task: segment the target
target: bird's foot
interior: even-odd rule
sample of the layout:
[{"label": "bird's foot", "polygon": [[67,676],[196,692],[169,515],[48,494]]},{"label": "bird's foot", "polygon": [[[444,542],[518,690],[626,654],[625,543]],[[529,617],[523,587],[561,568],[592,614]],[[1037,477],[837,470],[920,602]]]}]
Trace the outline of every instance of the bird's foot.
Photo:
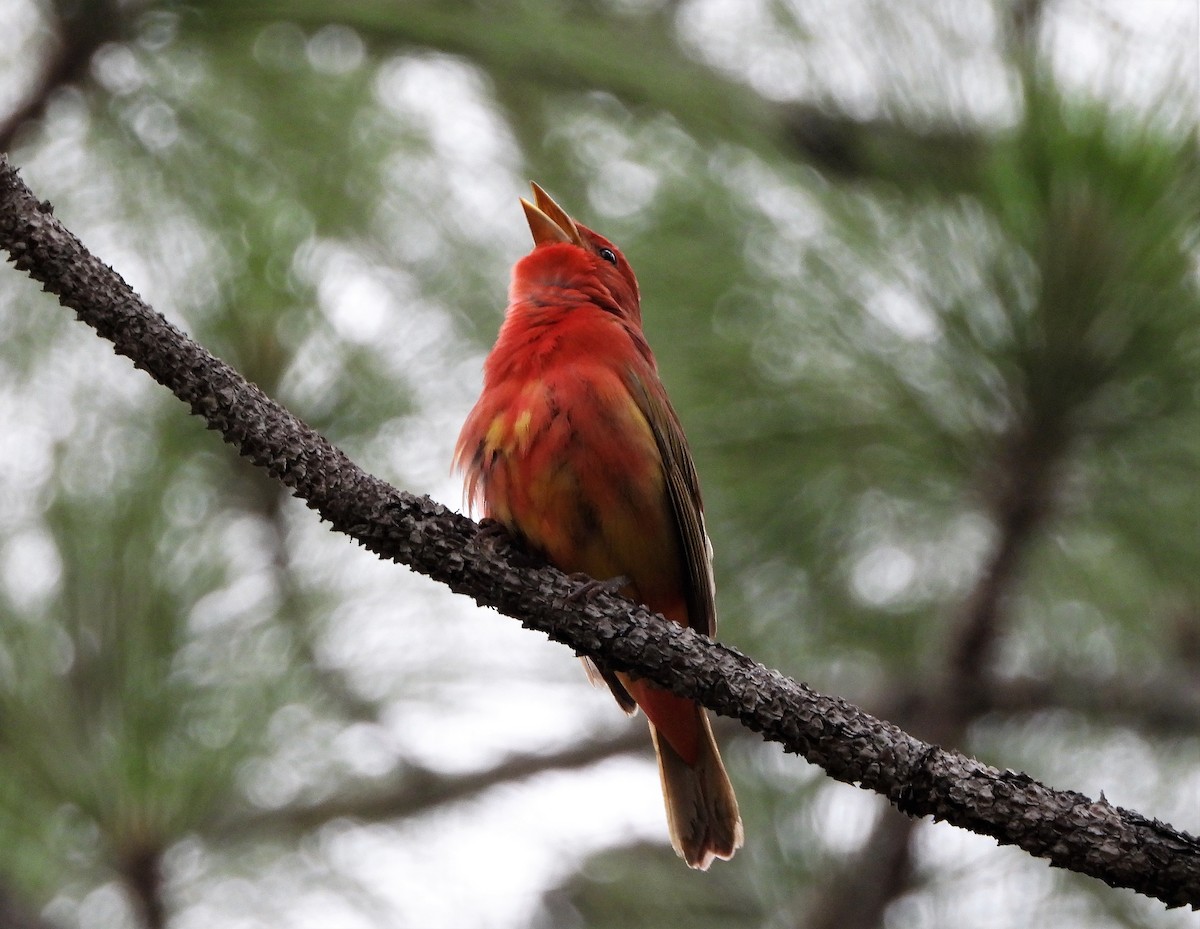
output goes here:
[{"label": "bird's foot", "polygon": [[485,517],[479,521],[479,528],[474,538],[474,543],[490,552],[495,552],[498,548],[512,545],[515,540],[512,534],[504,524],[490,517]]},{"label": "bird's foot", "polygon": [[502,556],[516,567],[535,566],[541,563],[539,558],[528,548],[525,540],[503,523],[490,517],[484,517],[478,522],[479,528],[470,544],[490,556]]},{"label": "bird's foot", "polygon": [[496,556],[503,555],[511,559],[515,556],[519,558],[525,555],[525,551],[518,537],[504,523],[489,517],[485,517],[479,521],[479,528],[470,544],[488,556]]},{"label": "bird's foot", "polygon": [[478,536],[488,536],[504,534],[508,533],[507,527],[499,521],[491,517],[483,517],[478,521],[479,531]]},{"label": "bird's foot", "polygon": [[582,600],[590,601],[602,593],[620,594],[625,587],[629,586],[632,582],[628,576],[620,575],[604,580],[598,580],[582,573],[575,573],[568,575],[571,580],[579,582],[580,586],[565,598],[570,602]]}]

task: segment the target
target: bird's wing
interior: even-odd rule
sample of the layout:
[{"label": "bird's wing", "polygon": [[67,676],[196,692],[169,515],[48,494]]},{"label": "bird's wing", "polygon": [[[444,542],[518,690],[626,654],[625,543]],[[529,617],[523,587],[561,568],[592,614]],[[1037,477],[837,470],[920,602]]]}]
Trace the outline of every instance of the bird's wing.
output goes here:
[{"label": "bird's wing", "polygon": [[680,422],[655,374],[631,370],[627,378],[630,393],[651,427],[660,454],[685,565],[689,627],[711,637],[716,634],[715,584],[712,562],[712,547],[706,531],[698,477]]}]

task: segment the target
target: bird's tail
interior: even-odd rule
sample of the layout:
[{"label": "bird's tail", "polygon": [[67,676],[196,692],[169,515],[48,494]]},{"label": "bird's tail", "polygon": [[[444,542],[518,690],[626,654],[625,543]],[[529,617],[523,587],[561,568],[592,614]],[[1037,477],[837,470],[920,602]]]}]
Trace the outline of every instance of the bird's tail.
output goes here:
[{"label": "bird's tail", "polygon": [[743,830],[736,798],[719,753],[706,712],[700,705],[694,705],[699,736],[695,761],[689,764],[660,733],[651,721],[650,728],[658,760],[670,836],[676,851],[692,869],[706,870],[715,858],[730,859],[743,841]]}]

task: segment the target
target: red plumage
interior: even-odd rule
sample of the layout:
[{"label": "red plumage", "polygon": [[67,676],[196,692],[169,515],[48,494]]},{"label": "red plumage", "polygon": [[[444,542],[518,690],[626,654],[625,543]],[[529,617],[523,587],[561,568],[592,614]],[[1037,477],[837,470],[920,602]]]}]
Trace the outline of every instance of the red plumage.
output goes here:
[{"label": "red plumage", "polygon": [[[628,578],[622,592],[676,622],[712,636],[716,630],[710,547],[704,526],[698,480],[680,423],[669,401],[641,327],[640,295],[632,269],[612,242],[576,223],[535,184],[535,204],[522,200],[536,247],[514,267],[507,311],[497,342],[484,365],[484,388],[460,435],[454,463],[465,473],[467,499],[565,572],[581,572],[597,579]],[[648,717],[658,757],[672,841],[678,853],[693,867],[706,868],[714,858],[730,858],[743,837],[735,798],[702,707],[638,679],[593,669],[628,712],[640,707]]]}]

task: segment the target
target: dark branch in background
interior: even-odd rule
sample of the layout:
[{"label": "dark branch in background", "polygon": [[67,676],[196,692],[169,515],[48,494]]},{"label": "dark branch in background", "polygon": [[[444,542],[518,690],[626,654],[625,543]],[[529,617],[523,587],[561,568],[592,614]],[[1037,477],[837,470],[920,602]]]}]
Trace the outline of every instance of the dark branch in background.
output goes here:
[{"label": "dark branch in background", "polygon": [[397,820],[421,815],[436,807],[472,798],[498,785],[515,783],[542,774],[580,769],[620,755],[646,751],[648,743],[640,727],[628,727],[617,736],[585,742],[554,753],[516,755],[482,772],[451,776],[409,766],[391,785],[365,788],[356,794],[335,797],[315,803],[224,816],[201,831],[206,837],[222,840],[261,836],[266,833],[294,833],[312,830],[338,818],[372,822]]},{"label": "dark branch in background", "polygon": [[19,905],[5,886],[0,885],[0,929],[58,929],[58,927],[43,919],[37,914]]},{"label": "dark branch in background", "polygon": [[[674,16],[667,7],[652,15],[621,17],[568,15],[553,5],[531,5],[519,11],[440,2],[408,2],[403,16],[380,15],[375,4],[342,0],[337,16],[366,40],[389,52],[406,43],[462,55],[490,74],[501,99],[508,97],[504,89],[522,88],[507,100],[510,122],[519,133],[536,125],[529,141],[539,145],[543,129],[528,104],[530,88],[582,93],[605,92],[629,107],[668,113],[698,139],[719,139],[764,153],[800,160],[839,178],[889,182],[907,191],[924,185],[949,194],[976,189],[987,159],[994,153],[998,139],[982,130],[951,125],[941,128],[917,127],[893,120],[864,120],[812,106],[778,104],[688,55],[679,45]],[[331,21],[327,0],[210,0],[186,21],[196,31],[240,31],[281,19],[319,27]]]},{"label": "dark branch in background", "polygon": [[828,876],[816,901],[799,925],[809,929],[868,929],[884,925],[883,917],[886,910],[914,881],[914,865],[910,849],[910,842],[918,824],[916,820],[894,814],[893,810],[884,808],[881,812],[872,831],[851,863],[835,870]]},{"label": "dark branch in background", "polygon": [[380,556],[404,564],[616,670],[629,671],[705,705],[818,764],[834,778],[881,793],[904,812],[947,821],[1116,886],[1128,887],[1172,905],[1200,906],[1200,840],[1158,822],[1074,792],[1053,790],[1017,772],[998,770],[921,741],[839,699],[822,696],[729,648],[653,615],[640,606],[605,593],[590,601],[570,598],[578,586],[560,572],[505,549],[478,544],[478,525],[428,498],[404,494],[358,468],[344,454],[146,306],[118,275],[89,253],[24,186],[6,158],[0,161],[0,243],[21,270],[26,271],[125,355],[170,390],[249,459],[289,487],[326,520]]},{"label": "dark branch in background", "polygon": [[988,708],[988,692],[995,647],[1007,621],[1006,601],[1016,583],[1021,558],[1033,536],[1050,515],[1054,494],[1054,475],[1066,443],[1060,419],[1052,417],[1040,417],[1016,427],[1006,446],[1001,448],[993,473],[985,477],[987,504],[999,537],[974,587],[952,625],[947,658],[948,679],[943,692],[936,697],[938,703],[956,708],[949,715],[939,707],[931,708],[935,721],[945,729],[930,737],[940,739],[958,738],[968,722]]},{"label": "dark branch in background", "polygon": [[1143,731],[1182,736],[1195,736],[1200,730],[1200,683],[1196,678],[1166,677],[1146,680],[1119,677],[1107,678],[1075,678],[1059,676],[1052,680],[1021,678],[992,683],[989,687],[989,712],[1019,715],[1042,711],[1064,711],[1111,723],[1126,724]]},{"label": "dark branch in background", "polygon": [[0,122],[0,151],[9,152],[17,135],[27,122],[40,118],[55,93],[63,87],[77,82],[86,76],[93,54],[103,44],[116,38],[120,29],[127,20],[128,12],[119,10],[108,0],[86,0],[70,3],[60,1],[56,5],[53,48],[44,62],[36,80],[23,101]]},{"label": "dark branch in background", "polygon": [[[1130,676],[1089,677],[1058,672],[1049,678],[1019,677],[979,682],[986,691],[986,714],[1027,719],[1031,714],[1053,712],[1073,714],[1094,723],[1134,728],[1146,732],[1169,736],[1195,736],[1200,730],[1200,679],[1178,673],[1146,678]],[[864,702],[874,707],[883,718],[903,720],[912,718],[925,690],[915,685],[896,682],[876,699]]]},{"label": "dark branch in background", "polygon": [[301,606],[302,595],[289,564],[290,554],[284,516],[285,495],[278,485],[266,482],[256,483],[247,489],[250,504],[268,528],[273,583],[280,602],[278,614],[291,630],[293,645],[320,692],[337,707],[346,718],[354,721],[375,723],[379,721],[380,707],[378,703],[363,697],[357,692],[347,674],[329,665],[319,654],[316,645],[317,636],[308,611]]},{"label": "dark branch in background", "polygon": [[156,842],[132,842],[127,848],[120,850],[118,863],[121,878],[139,916],[139,924],[147,929],[163,929],[167,924],[167,908],[163,893],[162,854],[163,848]]},{"label": "dark branch in background", "polygon": [[[943,680],[934,679],[916,693],[903,685],[910,711],[900,718],[931,741],[961,745],[971,723],[993,709],[995,697],[993,662],[996,646],[1010,620],[1009,604],[1025,551],[1052,511],[1057,464],[1068,442],[1061,409],[1038,416],[1036,402],[1013,427],[993,462],[984,465],[984,498],[998,537],[974,584],[950,625]],[[980,136],[954,128],[940,133],[914,132],[896,123],[864,123],[818,113],[816,119],[793,119],[790,136],[795,147],[837,175],[891,181],[907,189],[922,185],[944,193],[978,188],[977,180],[997,145],[984,145]],[[912,843],[915,825],[883,810],[859,857],[814,907],[810,929],[873,929],[884,924],[886,908],[912,886],[915,876]],[[1012,0],[1007,16],[1009,50],[1023,77],[1028,78],[1045,0]],[[886,849],[883,856],[873,855],[874,848]]]},{"label": "dark branch in background", "polygon": [[864,120],[843,113],[815,106],[795,105],[782,112],[782,135],[789,146],[800,159],[838,180],[890,183],[910,193],[916,189],[927,188],[950,194],[978,188],[978,178],[986,168],[986,159],[994,151],[997,140],[975,131],[958,127],[934,128],[915,128],[902,122],[884,119]]},{"label": "dark branch in background", "polygon": [[[923,689],[908,694],[907,707],[898,717],[923,738],[936,743],[962,744],[970,724],[992,708],[991,678],[995,648],[1009,620],[1008,601],[1017,581],[1022,555],[1051,512],[1055,469],[1064,446],[1061,423],[1053,417],[1016,426],[1006,444],[1001,446],[994,472],[985,478],[987,504],[997,531],[997,540],[972,589],[950,624],[944,672],[940,681],[935,675]],[[884,809],[857,859],[814,906],[806,924],[812,929],[867,929],[882,925],[885,909],[911,886],[915,874],[911,845],[915,823]]]},{"label": "dark branch in background", "polygon": [[[720,76],[677,46],[672,18],[666,13],[625,18],[591,15],[559,4],[499,5],[447,3],[442,0],[409,0],[400,16],[373,2],[340,0],[336,20],[354,28],[366,42],[390,54],[409,44],[466,57],[487,71],[499,88],[513,83],[581,93],[608,92],[631,108],[645,107],[672,113],[692,132],[761,147],[771,136],[773,106],[750,88]],[[323,26],[332,21],[329,0],[209,0],[195,9],[185,26],[198,31],[242,33],[280,19],[306,26]]]},{"label": "dark branch in background", "polygon": [[1011,6],[1007,20],[1009,29],[1008,36],[1011,54],[1016,58],[1031,58],[1035,51],[1041,25],[1045,18],[1047,0],[1009,0]]}]

